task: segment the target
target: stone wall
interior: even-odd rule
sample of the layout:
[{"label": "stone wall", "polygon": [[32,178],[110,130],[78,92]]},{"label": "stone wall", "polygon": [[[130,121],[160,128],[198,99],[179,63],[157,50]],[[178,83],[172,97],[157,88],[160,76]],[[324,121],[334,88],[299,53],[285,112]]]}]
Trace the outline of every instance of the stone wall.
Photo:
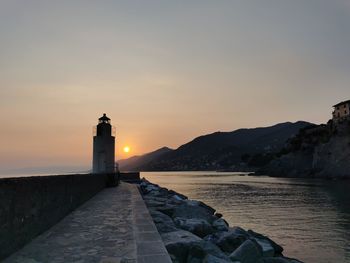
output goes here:
[{"label": "stone wall", "polygon": [[77,207],[89,199],[108,185],[106,184],[111,184],[111,175],[105,175],[78,174],[74,175],[41,176],[16,178],[8,178],[0,179],[0,260],[6,257],[43,232],[55,224]]},{"label": "stone wall", "polygon": [[122,181],[130,183],[140,183],[140,172],[120,172],[119,175],[119,179]]}]

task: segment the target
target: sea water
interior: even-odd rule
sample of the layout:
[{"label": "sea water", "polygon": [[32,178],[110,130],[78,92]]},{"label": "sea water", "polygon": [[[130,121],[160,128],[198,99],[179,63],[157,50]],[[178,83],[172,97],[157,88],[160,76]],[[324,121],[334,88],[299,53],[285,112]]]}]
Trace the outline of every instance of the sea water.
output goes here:
[{"label": "sea water", "polygon": [[145,172],[140,175],[146,178],[152,182],[176,191],[185,195],[192,199],[200,200],[211,206],[221,213],[231,226],[240,226],[247,230],[250,229],[268,236],[285,248],[284,255],[302,260],[307,263],[323,263],[334,262],[341,263],[350,262],[350,180],[344,181],[339,181],[312,179],[298,179],[251,176],[241,173],[193,172]]}]

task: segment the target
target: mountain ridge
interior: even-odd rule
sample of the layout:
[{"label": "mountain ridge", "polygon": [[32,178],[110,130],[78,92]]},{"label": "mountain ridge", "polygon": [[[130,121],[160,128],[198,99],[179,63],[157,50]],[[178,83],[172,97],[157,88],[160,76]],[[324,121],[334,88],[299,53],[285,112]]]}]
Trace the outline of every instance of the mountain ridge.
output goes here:
[{"label": "mountain ridge", "polygon": [[247,155],[266,154],[280,151],[288,139],[298,133],[300,129],[313,124],[303,121],[289,122],[279,123],[271,126],[252,128],[243,128],[227,132],[218,131],[213,133],[199,136],[175,149],[166,148],[167,150],[160,150],[165,148],[164,147],[155,151],[141,156],[135,157],[120,161],[120,170],[156,171],[173,170],[213,170],[242,168],[242,156]]}]

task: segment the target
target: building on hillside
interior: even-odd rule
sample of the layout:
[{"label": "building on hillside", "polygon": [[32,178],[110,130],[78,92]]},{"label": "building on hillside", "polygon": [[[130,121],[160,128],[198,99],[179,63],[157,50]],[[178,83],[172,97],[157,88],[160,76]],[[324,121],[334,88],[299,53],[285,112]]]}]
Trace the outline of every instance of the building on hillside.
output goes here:
[{"label": "building on hillside", "polygon": [[334,108],[333,115],[333,119],[334,121],[338,121],[350,118],[350,100],[348,100],[339,103],[333,106]]}]

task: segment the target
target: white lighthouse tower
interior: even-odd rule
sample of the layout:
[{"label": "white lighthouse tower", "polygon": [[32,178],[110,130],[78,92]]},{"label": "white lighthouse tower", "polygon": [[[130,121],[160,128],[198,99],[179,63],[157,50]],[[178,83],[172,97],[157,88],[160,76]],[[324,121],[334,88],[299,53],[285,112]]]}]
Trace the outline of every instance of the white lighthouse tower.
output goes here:
[{"label": "white lighthouse tower", "polygon": [[115,173],[115,138],[112,125],[111,126],[110,118],[107,117],[105,113],[100,119],[99,117],[99,122],[96,128],[95,133],[93,139],[93,173]]}]

